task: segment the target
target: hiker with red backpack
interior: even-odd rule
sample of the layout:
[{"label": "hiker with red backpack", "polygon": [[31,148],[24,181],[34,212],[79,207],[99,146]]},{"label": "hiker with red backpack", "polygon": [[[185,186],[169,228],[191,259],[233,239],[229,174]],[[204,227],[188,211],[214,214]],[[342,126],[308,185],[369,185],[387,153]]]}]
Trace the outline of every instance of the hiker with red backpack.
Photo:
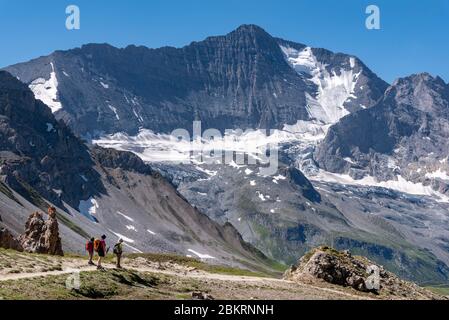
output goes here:
[{"label": "hiker with red backpack", "polygon": [[105,256],[107,251],[106,249],[106,245],[105,238],[106,240],[106,235],[102,235],[101,237],[101,241],[100,239],[95,239],[94,244],[94,249],[97,253],[98,254],[97,269],[101,270],[104,269],[101,264],[102,260]]},{"label": "hiker with red backpack", "polygon": [[86,242],[86,248],[85,248],[88,253],[89,257],[88,265],[95,265],[93,261],[94,251],[94,243],[95,239],[93,238],[90,239],[90,240]]}]

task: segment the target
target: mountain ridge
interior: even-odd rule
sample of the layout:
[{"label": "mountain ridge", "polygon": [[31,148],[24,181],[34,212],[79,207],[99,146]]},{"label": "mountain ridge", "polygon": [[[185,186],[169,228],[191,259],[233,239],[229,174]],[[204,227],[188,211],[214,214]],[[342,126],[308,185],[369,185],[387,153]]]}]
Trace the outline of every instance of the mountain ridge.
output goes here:
[{"label": "mountain ridge", "polygon": [[[129,46],[119,49],[109,45],[91,44],[67,51],[58,51],[46,57],[5,68],[28,85],[40,78],[48,79],[54,65],[57,81],[57,102],[63,106],[55,115],[64,120],[78,135],[124,132],[135,135],[141,127],[158,132],[169,132],[175,128],[190,128],[193,120],[201,119],[207,127],[222,130],[236,128],[281,128],[285,125],[293,125],[299,120],[309,120],[314,117],[306,107],[310,99],[315,100],[318,88],[316,83],[301,75],[292,68],[280,46],[293,43],[273,37],[261,28],[253,25],[244,25],[223,36],[210,37],[180,48],[168,47],[153,49],[142,46]],[[366,95],[359,100],[346,103],[349,109],[354,110],[372,105],[386,84],[370,71],[357,58],[353,66],[361,72],[360,86],[373,87],[371,91],[365,88]],[[338,54],[322,49],[314,49],[318,56],[326,60],[335,56],[334,66],[323,64],[323,71],[326,77],[321,80],[324,85],[329,82],[331,95],[339,84],[340,68],[353,68],[349,64],[349,55]],[[350,88],[337,90],[346,90],[340,99],[351,96]],[[86,87],[86,83],[97,90],[101,98]],[[303,44],[295,44],[295,48],[305,48]],[[355,86],[355,92],[362,92]]]}]

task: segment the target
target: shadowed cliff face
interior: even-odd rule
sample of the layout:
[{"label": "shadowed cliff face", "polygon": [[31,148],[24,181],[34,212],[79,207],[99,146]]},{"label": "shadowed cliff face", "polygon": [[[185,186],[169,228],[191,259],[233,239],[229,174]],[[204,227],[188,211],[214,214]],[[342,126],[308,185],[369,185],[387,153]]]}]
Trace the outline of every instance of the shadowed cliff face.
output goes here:
[{"label": "shadowed cliff face", "polygon": [[[26,86],[6,72],[0,72],[0,148],[1,174],[6,182],[29,200],[33,200],[32,188],[51,202],[60,205],[64,202],[74,207],[78,206],[80,200],[91,194],[102,192],[102,185],[98,174],[93,169],[93,163],[87,148],[79,139],[74,136],[64,123],[56,121],[49,108],[39,101],[34,99],[33,93]],[[88,186],[85,182],[83,177],[92,181]]]}]

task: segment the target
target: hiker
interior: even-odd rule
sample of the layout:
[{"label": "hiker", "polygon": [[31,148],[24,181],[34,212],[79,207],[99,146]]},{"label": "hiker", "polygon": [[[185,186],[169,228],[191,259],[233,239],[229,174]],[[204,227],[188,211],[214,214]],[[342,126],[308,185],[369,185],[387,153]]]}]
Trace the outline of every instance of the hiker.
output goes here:
[{"label": "hiker", "polygon": [[122,268],[120,262],[121,262],[121,258],[123,251],[123,247],[122,242],[123,244],[123,239],[119,239],[118,243],[115,244],[113,249],[113,253],[115,254],[117,258],[116,266],[119,270],[120,269]]},{"label": "hiker", "polygon": [[102,235],[101,238],[101,240],[97,239],[95,239],[94,244],[94,249],[97,253],[98,254],[97,269],[104,269],[101,264],[102,260],[102,258],[104,258],[106,254],[106,245],[105,238],[106,240],[106,235]]},{"label": "hiker", "polygon": [[91,265],[95,265],[93,261],[94,249],[94,243],[95,239],[93,238],[92,238],[86,242],[86,251],[88,252],[89,258],[88,264]]}]

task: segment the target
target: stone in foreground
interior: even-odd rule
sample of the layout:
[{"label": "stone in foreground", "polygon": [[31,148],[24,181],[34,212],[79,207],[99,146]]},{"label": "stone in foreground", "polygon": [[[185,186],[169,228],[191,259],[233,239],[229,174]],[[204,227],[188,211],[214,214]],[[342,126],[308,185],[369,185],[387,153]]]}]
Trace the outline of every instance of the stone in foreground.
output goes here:
[{"label": "stone in foreground", "polygon": [[340,251],[324,246],[312,250],[299,259],[298,264],[293,266],[285,272],[284,279],[301,283],[312,283],[318,281],[324,281],[338,286],[349,287],[361,292],[370,292],[385,298],[398,299],[441,299],[442,297],[435,294],[412,283],[400,279],[396,276],[368,259],[360,256],[352,256],[349,251]]}]

